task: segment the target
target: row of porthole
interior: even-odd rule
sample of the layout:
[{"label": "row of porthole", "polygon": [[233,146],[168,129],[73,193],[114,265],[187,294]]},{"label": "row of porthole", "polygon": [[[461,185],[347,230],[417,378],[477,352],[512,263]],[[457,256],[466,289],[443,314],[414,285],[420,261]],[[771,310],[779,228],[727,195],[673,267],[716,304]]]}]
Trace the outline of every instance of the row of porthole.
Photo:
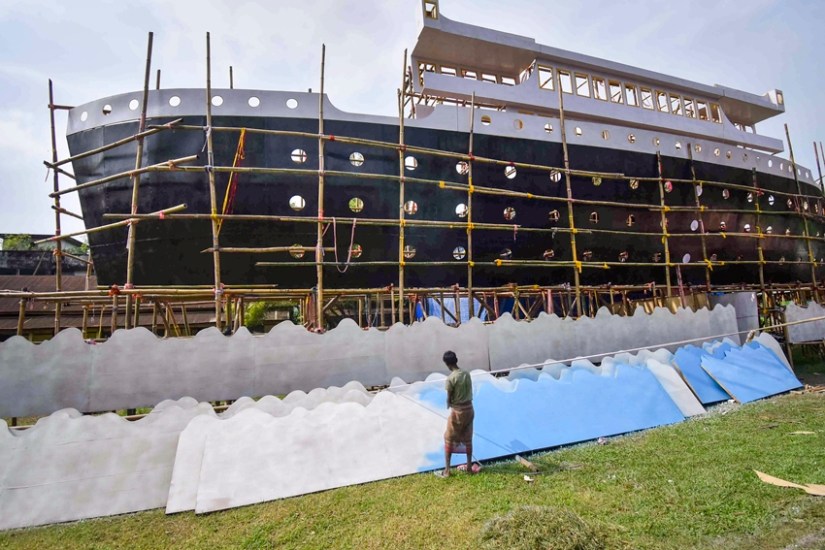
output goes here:
[{"label": "row of porthole", "polygon": [[[258,108],[261,104],[261,100],[256,96],[250,96],[247,101],[249,107]],[[168,102],[170,106],[177,107],[181,105],[182,101],[179,96],[175,95],[169,98]],[[210,100],[213,106],[218,107],[222,105],[224,101],[222,96],[216,95]],[[289,98],[285,103],[288,108],[293,109],[298,108],[298,101],[293,98]],[[132,99],[128,105],[130,110],[135,111],[141,105],[138,99]],[[106,116],[112,113],[113,109],[109,103],[102,107],[102,114]],[[89,113],[85,111],[81,113],[81,121],[86,122]]]}]

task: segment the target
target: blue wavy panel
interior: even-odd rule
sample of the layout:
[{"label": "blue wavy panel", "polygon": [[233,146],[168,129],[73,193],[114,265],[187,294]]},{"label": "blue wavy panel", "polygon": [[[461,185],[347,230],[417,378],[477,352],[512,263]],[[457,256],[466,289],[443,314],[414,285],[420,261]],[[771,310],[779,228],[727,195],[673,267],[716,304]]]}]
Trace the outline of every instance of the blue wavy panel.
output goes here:
[{"label": "blue wavy panel", "polygon": [[745,403],[786,392],[801,387],[801,383],[791,371],[779,359],[772,351],[756,343],[755,346],[748,345],[742,348],[735,348],[726,352],[724,359],[718,359],[708,356],[702,358],[701,367],[732,396],[741,403]]},{"label": "blue wavy panel", "polygon": [[[706,372],[701,367],[703,358],[714,358],[701,348],[691,345],[678,349],[674,356],[674,361],[682,373],[684,377],[702,404],[707,405],[728,400],[731,396]],[[719,350],[724,350],[724,344],[716,349],[714,353],[719,353],[719,358],[723,357]]]}]

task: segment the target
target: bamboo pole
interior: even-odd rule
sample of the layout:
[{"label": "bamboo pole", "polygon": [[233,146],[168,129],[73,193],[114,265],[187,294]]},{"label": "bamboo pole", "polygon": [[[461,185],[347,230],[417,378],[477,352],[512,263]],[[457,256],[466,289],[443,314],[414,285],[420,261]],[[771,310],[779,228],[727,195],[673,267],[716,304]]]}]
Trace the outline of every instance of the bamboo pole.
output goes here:
[{"label": "bamboo pole", "polygon": [[473,201],[473,173],[474,139],[475,101],[475,92],[473,92],[471,97],[468,145],[468,153],[469,160],[467,161],[468,171],[467,210],[467,256],[468,260],[467,267],[467,285],[469,300],[469,318],[475,317],[475,310],[473,296],[473,274],[474,258],[472,209]]},{"label": "bamboo pole", "polygon": [[157,68],[156,77],[156,90],[160,90],[161,86],[161,70]]},{"label": "bamboo pole", "polygon": [[25,315],[26,304],[26,300],[21,298],[19,302],[18,317],[16,332],[17,336],[22,336],[24,331]]},{"label": "bamboo pole", "polygon": [[556,70],[556,77],[557,93],[559,105],[560,129],[562,140],[563,156],[567,201],[568,219],[568,225],[570,232],[570,239],[573,268],[575,295],[575,302],[576,314],[582,316],[581,301],[580,276],[581,264],[577,258],[576,238],[576,231],[574,219],[573,199],[571,181],[569,156],[566,133],[565,116],[564,112],[562,84],[560,74]]},{"label": "bamboo pole", "polygon": [[[59,237],[61,236],[60,200],[59,196],[54,196],[55,222],[55,248],[54,252],[55,266],[55,288],[56,292],[62,291],[62,241]],[[57,152],[53,83],[50,78],[48,82],[49,92],[49,103],[51,134],[51,153],[52,163],[56,163],[58,159]],[[57,335],[60,331],[62,311],[62,302],[55,302],[53,334]],[[59,190],[59,173],[55,169],[53,172],[53,189],[56,194]]]},{"label": "bamboo pole", "polygon": [[85,219],[80,215],[70,211],[63,208],[62,207],[58,208],[53,205],[50,207],[57,212],[73,217],[82,221]]},{"label": "bamboo pole", "polygon": [[[825,197],[825,181],[822,180],[822,176],[820,171],[820,186],[822,193],[823,197]],[[823,150],[823,146],[821,140],[819,143],[820,149],[820,153],[823,159],[823,162],[825,162],[825,150]]]},{"label": "bamboo pole", "polygon": [[825,181],[823,181],[823,176],[821,167],[820,162],[820,157],[819,152],[817,148],[816,142],[814,140],[813,145],[819,177],[819,182],[820,188],[824,198],[825,196]]},{"label": "bamboo pole", "polygon": [[658,180],[661,210],[660,209],[661,219],[661,234],[665,257],[665,274],[667,297],[670,298],[672,293],[670,269],[671,263],[668,236],[668,223],[666,215],[663,170],[661,155],[660,151],[657,151],[657,167],[659,176]]},{"label": "bamboo pole", "polygon": [[110,323],[110,336],[112,336],[117,329],[118,319],[118,295],[113,293],[112,298],[112,307]]},{"label": "bamboo pole", "polygon": [[128,225],[129,221],[135,219],[145,219],[153,217],[157,218],[159,216],[181,211],[187,208],[187,204],[181,204],[172,207],[157,211],[147,215],[139,215],[134,217],[130,216],[127,219],[109,224],[107,224],[82,231],[59,235],[52,237],[35,241],[34,244],[40,244],[48,242],[65,240],[80,235],[85,235]]},{"label": "bamboo pole", "polygon": [[[325,327],[323,305],[324,292],[323,283],[323,239],[324,233],[323,229],[324,221],[324,180],[325,158],[324,140],[318,137],[318,177],[317,198],[318,202],[317,213],[317,235],[315,255],[317,288],[316,305],[316,327],[318,331],[323,331]],[[324,134],[324,88],[325,66],[325,44],[322,44],[320,74],[319,113],[319,135]]]},{"label": "bamboo pole", "polygon": [[404,155],[405,147],[405,134],[403,110],[403,103],[405,87],[407,56],[407,51],[405,48],[404,53],[402,69],[402,86],[398,93],[399,143],[398,153],[399,163],[399,228],[398,251],[399,262],[398,271],[398,285],[399,289],[398,304],[398,309],[400,313],[402,324],[404,315],[405,263],[405,228],[404,224],[405,218],[405,160]]},{"label": "bamboo pole", "polygon": [[210,33],[206,33],[206,67],[207,71],[206,78],[206,103],[207,129],[206,133],[207,149],[207,166],[210,200],[210,205],[212,233],[213,259],[215,294],[214,300],[215,308],[215,326],[220,330],[222,329],[221,306],[222,299],[220,251],[216,196],[214,165],[214,154],[212,134],[211,71],[211,50]]},{"label": "bamboo pole", "polygon": [[756,226],[758,237],[756,241],[757,249],[757,255],[759,263],[759,285],[763,298],[765,295],[764,259],[764,254],[762,246],[762,236],[763,234],[761,226],[761,210],[759,202],[759,198],[761,193],[759,189],[757,170],[753,167],[752,174],[754,205],[756,216]]},{"label": "bamboo pole", "polygon": [[[810,240],[808,239],[809,235],[809,230],[807,217],[803,216],[803,229],[806,242],[811,273],[811,281],[813,286],[817,287],[816,272],[816,264]],[[791,140],[787,123],[785,123],[784,127],[789,148],[790,160],[792,167],[794,180],[800,196],[802,195],[800,182],[798,176],[799,171],[796,164]],[[800,212],[804,211],[800,203]]]},{"label": "bamboo pole", "polygon": [[[145,68],[143,94],[141,105],[141,112],[138,130],[138,135],[145,130],[146,124],[147,106],[150,81],[153,40],[153,33],[149,31]],[[133,288],[133,281],[137,220],[131,220],[128,225],[127,246],[127,257],[126,288]],[[135,173],[132,177],[131,214],[137,214],[139,197],[140,173]],[[137,147],[135,163],[135,172],[142,167],[142,161],[144,146],[144,138],[139,138],[137,142]],[[132,297],[130,293],[126,298],[126,305],[125,328],[130,329],[132,306]]]},{"label": "bamboo pole", "polygon": [[706,230],[702,213],[703,211],[699,191],[700,184],[697,182],[695,164],[693,156],[693,145],[689,142],[687,145],[688,149],[691,177],[693,184],[693,193],[696,207],[698,210],[698,218],[702,255],[703,260],[706,264],[705,272],[706,288],[708,291],[711,287],[711,267],[709,263],[706,242]]}]

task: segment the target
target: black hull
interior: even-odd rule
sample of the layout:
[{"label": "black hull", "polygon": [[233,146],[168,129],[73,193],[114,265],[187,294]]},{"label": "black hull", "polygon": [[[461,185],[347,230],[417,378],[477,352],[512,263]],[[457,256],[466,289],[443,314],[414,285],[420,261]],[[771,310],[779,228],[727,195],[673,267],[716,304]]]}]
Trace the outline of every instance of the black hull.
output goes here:
[{"label": "black hull", "polygon": [[[490,287],[510,283],[549,285],[573,282],[573,267],[557,265],[572,260],[570,237],[567,232],[530,232],[528,228],[567,228],[567,203],[473,193],[473,223],[518,224],[512,231],[474,229],[472,233],[474,259],[473,286]],[[212,254],[200,252],[212,245],[210,220],[144,220],[138,225],[134,277],[135,285],[213,284]],[[665,260],[661,236],[586,233],[590,229],[660,233],[659,211],[577,204],[574,217],[579,260],[586,250],[592,254],[591,262],[619,262],[622,254],[628,264]],[[797,192],[795,180],[761,173],[756,177],[762,190],[760,226],[782,236],[788,228],[795,238],[767,237],[761,241],[766,262],[785,260],[785,264],[764,265],[765,283],[810,282],[811,266],[792,262],[809,260],[802,218],[789,215],[785,197],[777,196],[773,206],[766,202],[771,191]],[[467,286],[467,262],[453,260],[455,246],[468,247],[465,228],[443,229],[406,226],[405,242],[416,248],[416,257],[406,260],[405,283],[409,287]],[[317,177],[242,173],[239,177],[233,213],[317,217]],[[720,234],[720,222],[725,221],[728,232],[743,232],[747,223],[757,233],[756,214],[714,212],[714,208],[754,210],[744,190],[732,190],[726,201],[719,187],[705,186],[701,198],[707,232],[707,255],[718,261],[758,261],[757,238]],[[324,268],[325,288],[375,288],[399,283],[397,266],[358,266],[361,262],[398,261],[398,227],[356,226],[354,240],[364,251],[343,274],[334,267]],[[312,288],[316,283],[314,252],[308,252],[299,260],[287,254],[221,254],[221,280],[228,284],[276,284],[283,288]],[[325,217],[398,219],[399,182],[331,176],[325,179]],[[203,173],[157,172],[141,176],[139,212],[146,213],[186,202],[186,213],[210,213],[208,175]],[[316,224],[307,223],[226,221],[220,233],[221,247],[316,246]],[[318,169],[317,139],[247,133],[243,166]],[[620,173],[635,177],[657,177],[656,155],[570,144],[570,164],[573,169]],[[560,144],[481,135],[474,136],[475,155],[547,166],[563,166]],[[399,175],[397,151],[327,141],[325,155],[326,170]],[[476,162],[473,168],[475,185],[565,198],[565,178],[553,182],[546,172],[521,169],[513,180],[505,178],[503,167]],[[88,235],[99,282],[106,285],[126,282],[126,227]],[[102,214],[130,212],[131,182],[126,178],[79,192],[85,223],[90,228],[112,222]],[[626,181],[605,179],[598,187],[588,178],[572,177],[574,199],[659,204],[658,183],[642,181],[634,191]],[[408,219],[463,222],[455,213],[456,204],[468,202],[466,193],[408,181],[404,199],[416,201],[419,210]],[[199,153],[198,165],[206,165],[204,133],[172,129],[149,137],[145,143],[144,166]],[[583,267],[580,280],[585,285],[665,283],[665,266],[616,265],[605,268]],[[74,162],[78,184],[134,168],[136,144]],[[680,264],[687,253],[692,263],[680,266],[685,284],[704,284],[706,277],[700,238],[672,236],[668,241],[672,262]],[[72,156],[137,133],[137,122],[98,127],[68,136]],[[407,127],[406,144],[467,153],[468,134]],[[215,117],[212,125],[317,132],[317,119]],[[348,122],[325,121],[325,133],[397,143],[398,126]],[[467,184],[467,176],[457,174],[455,159],[417,155],[418,167],[407,176]],[[752,172],[697,161],[696,179],[752,185]],[[713,265],[712,284],[758,284],[758,265]],[[214,132],[215,165],[232,166],[238,132]],[[335,240],[330,226],[323,241],[326,247],[337,245],[339,262],[346,260],[352,225],[339,222]],[[692,185],[675,183],[665,202],[670,206],[695,206]],[[691,178],[690,165],[686,160],[662,156],[664,178]],[[694,212],[668,212],[669,233],[690,233]],[[541,266],[483,265],[499,259],[506,248],[512,252],[511,259],[537,262]],[[229,175],[217,172],[217,196],[220,210]],[[295,165],[289,154],[299,147],[307,152],[307,163]],[[289,198],[300,194],[307,203],[300,213],[290,209]],[[259,262],[304,262],[306,266],[256,267]],[[823,218],[809,219],[811,237],[823,232]],[[363,199],[364,210],[354,214],[347,205],[354,196]],[[348,160],[354,150],[366,157],[364,165],[356,168]],[[816,261],[825,256],[823,242],[811,242]],[[516,209],[516,218],[506,222],[502,213],[508,206]],[[431,267],[414,263],[455,261],[455,265]],[[205,117],[186,117],[185,124],[205,125]],[[549,221],[550,210],[560,211],[559,222]],[[817,190],[803,182],[803,193],[813,195]],[[629,229],[625,221],[632,212],[636,223]],[[553,258],[545,262],[544,253],[552,248]],[[161,124],[169,119],[150,119],[149,124]],[[591,212],[598,213],[599,223],[591,222]],[[817,278],[825,276],[822,267],[816,266]],[[334,261],[335,255],[328,251],[325,261]],[[676,267],[670,269],[675,284]]]}]

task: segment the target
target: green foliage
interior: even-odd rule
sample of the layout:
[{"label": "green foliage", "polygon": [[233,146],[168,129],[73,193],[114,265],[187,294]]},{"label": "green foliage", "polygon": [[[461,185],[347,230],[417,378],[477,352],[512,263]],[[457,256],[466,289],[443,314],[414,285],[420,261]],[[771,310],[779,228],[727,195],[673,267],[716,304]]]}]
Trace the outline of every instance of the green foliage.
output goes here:
[{"label": "green foliage", "polygon": [[3,250],[34,250],[33,237],[29,234],[18,234],[16,235],[8,235],[3,240]]},{"label": "green foliage", "polygon": [[576,514],[568,510],[546,506],[527,505],[518,507],[504,515],[496,517],[486,523],[482,530],[482,548],[492,550],[504,548],[512,550],[603,550],[607,547],[605,541],[606,537]]},{"label": "green foliage", "polygon": [[267,312],[273,309],[275,307],[272,303],[264,301],[256,301],[246,305],[244,312],[244,326],[250,329],[256,328],[261,329]]}]

